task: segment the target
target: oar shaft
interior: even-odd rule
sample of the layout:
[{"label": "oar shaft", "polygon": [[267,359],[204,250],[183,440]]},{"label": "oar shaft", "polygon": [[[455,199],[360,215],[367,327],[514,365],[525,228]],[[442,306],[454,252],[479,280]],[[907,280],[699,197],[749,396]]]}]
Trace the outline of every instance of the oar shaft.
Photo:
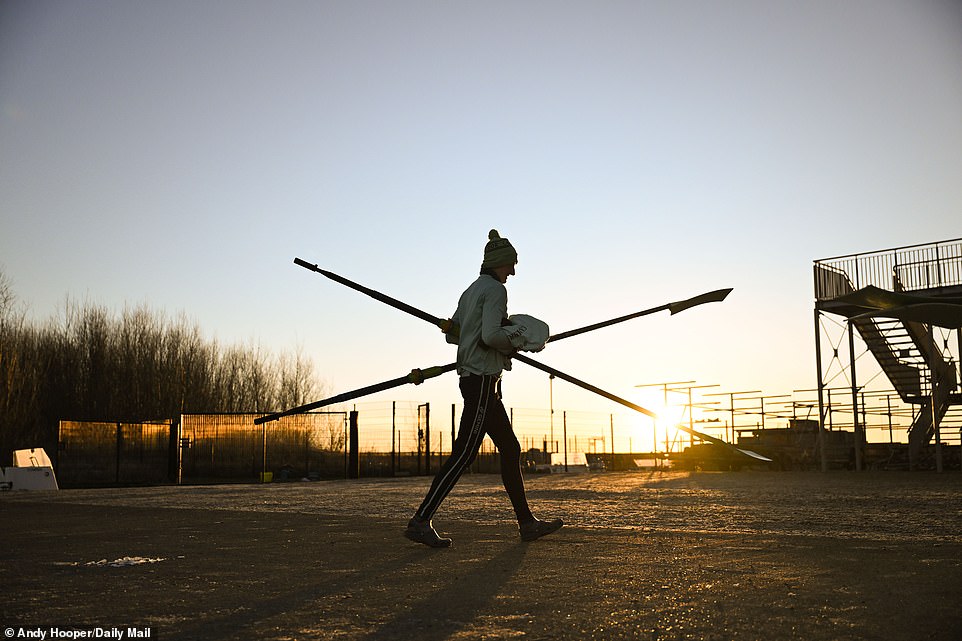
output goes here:
[{"label": "oar shaft", "polygon": [[669,304],[665,304],[645,310],[605,321],[600,322],[579,328],[559,333],[549,337],[549,342],[554,342],[606,327],[639,317],[652,314],[669,309]]},{"label": "oar shaft", "polygon": [[[657,418],[655,413],[641,406],[595,386],[521,354],[514,354],[512,358],[536,368],[591,392],[611,400],[628,408],[646,415],[652,418]],[[707,442],[713,443],[738,452],[752,458],[765,462],[771,462],[771,459],[751,451],[739,448],[718,438],[700,432],[678,423],[677,428]]]},{"label": "oar shaft", "polygon": [[415,307],[329,271],[320,268],[315,264],[309,263],[299,258],[295,258],[293,263],[320,274],[332,280],[364,294],[388,305],[443,328],[446,323],[441,319]]},{"label": "oar shaft", "polygon": [[644,316],[667,310],[673,315],[692,307],[711,302],[719,302],[725,299],[733,289],[729,288],[709,292],[684,300],[661,305],[583,327],[559,333],[550,337],[548,342],[553,342],[627,321]]},{"label": "oar shaft", "polygon": [[277,420],[284,417],[296,414],[305,413],[318,408],[350,400],[357,397],[371,394],[398,386],[408,382],[408,377],[404,376],[341,394],[336,396],[295,407],[281,412],[268,415],[255,419],[254,424],[260,424]]},{"label": "oar shaft", "polygon": [[519,353],[514,353],[512,358],[589,391],[653,418],[658,418],[655,413],[645,408],[572,376],[554,368],[534,360],[529,357]]},{"label": "oar shaft", "polygon": [[282,412],[265,415],[254,420],[255,425],[277,420],[286,416],[303,413],[322,407],[344,402],[411,383],[418,384],[426,380],[456,369],[456,362],[443,366],[437,366],[424,369],[416,369],[404,376],[343,393],[332,397],[289,409]]}]

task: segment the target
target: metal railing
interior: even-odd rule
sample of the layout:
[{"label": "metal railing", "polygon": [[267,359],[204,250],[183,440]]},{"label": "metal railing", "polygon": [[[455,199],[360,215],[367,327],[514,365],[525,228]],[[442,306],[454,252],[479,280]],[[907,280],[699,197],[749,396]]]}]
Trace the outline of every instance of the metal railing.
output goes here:
[{"label": "metal railing", "polygon": [[847,286],[858,289],[871,285],[892,291],[915,291],[962,285],[962,238],[939,242],[829,258],[814,261],[815,273],[815,300],[829,300],[850,291]]}]

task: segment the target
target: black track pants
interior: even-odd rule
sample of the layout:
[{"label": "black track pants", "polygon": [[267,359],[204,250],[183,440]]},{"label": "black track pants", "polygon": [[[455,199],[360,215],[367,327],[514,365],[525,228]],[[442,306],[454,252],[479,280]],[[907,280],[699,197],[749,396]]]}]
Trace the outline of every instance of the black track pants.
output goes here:
[{"label": "black track pants", "polygon": [[521,450],[500,397],[500,376],[469,375],[460,378],[460,389],[465,403],[458,433],[450,457],[444,462],[424,500],[416,513],[417,518],[430,520],[445,498],[453,488],[463,473],[475,459],[485,434],[489,435],[500,452],[502,480],[519,522],[532,518],[526,499],[520,463]]}]

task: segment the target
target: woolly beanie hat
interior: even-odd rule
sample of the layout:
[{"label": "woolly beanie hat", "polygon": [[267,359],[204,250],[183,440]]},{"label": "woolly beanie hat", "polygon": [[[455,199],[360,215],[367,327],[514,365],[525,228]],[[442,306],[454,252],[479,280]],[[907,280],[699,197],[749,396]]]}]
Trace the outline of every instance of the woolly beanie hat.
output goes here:
[{"label": "woolly beanie hat", "polygon": [[484,249],[484,257],[481,269],[487,269],[517,263],[518,255],[515,249],[511,244],[508,239],[500,237],[497,230],[493,229],[488,233],[489,240]]}]

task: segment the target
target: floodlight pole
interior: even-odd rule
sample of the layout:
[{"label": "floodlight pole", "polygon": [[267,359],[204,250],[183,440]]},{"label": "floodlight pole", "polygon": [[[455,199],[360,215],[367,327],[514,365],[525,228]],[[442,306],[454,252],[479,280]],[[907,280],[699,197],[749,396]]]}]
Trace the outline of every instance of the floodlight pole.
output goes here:
[{"label": "floodlight pole", "polygon": [[[687,388],[688,398],[689,427],[693,432],[694,428],[693,410],[692,393],[692,389],[701,388],[719,387],[719,384],[708,384],[710,385],[690,386]],[[690,434],[690,445],[694,446],[694,436]]]},{"label": "floodlight pole", "polygon": [[[736,439],[736,414],[734,402],[736,395],[747,394],[761,393],[760,389],[748,391],[728,392],[712,394],[706,394],[706,396],[729,396],[730,405],[729,409],[731,418],[731,424],[732,442],[734,443]],[[763,415],[763,421],[764,419],[764,413]]]},{"label": "floodlight pole", "polygon": [[[761,424],[762,430],[766,428],[766,422],[765,400],[768,399],[783,398],[787,398],[792,395],[784,394],[782,395],[777,395],[763,396],[759,397],[760,402],[761,420]],[[777,413],[775,418],[782,418]],[[782,404],[786,404],[783,401]]]},{"label": "floodlight pole", "polygon": [[[636,388],[659,387],[663,388],[663,405],[668,408],[668,396],[669,386],[682,386],[696,382],[694,381],[678,381],[676,382],[666,382],[651,384],[643,384],[635,385]],[[653,419],[653,453],[657,452],[658,445],[657,440],[657,421]],[[666,454],[668,450],[667,435],[667,427],[666,430]],[[684,389],[684,387],[680,387],[677,389]]]},{"label": "floodlight pole", "polygon": [[[719,384],[697,385],[690,385],[696,381],[686,381],[684,382],[663,383],[651,385],[637,385],[634,387],[660,386],[663,388],[664,396],[664,403],[667,408],[668,402],[668,391],[683,393],[687,393],[688,397],[689,430],[694,430],[692,390],[713,387],[717,387]],[[689,432],[690,441],[690,445],[694,445],[694,436]]]}]

